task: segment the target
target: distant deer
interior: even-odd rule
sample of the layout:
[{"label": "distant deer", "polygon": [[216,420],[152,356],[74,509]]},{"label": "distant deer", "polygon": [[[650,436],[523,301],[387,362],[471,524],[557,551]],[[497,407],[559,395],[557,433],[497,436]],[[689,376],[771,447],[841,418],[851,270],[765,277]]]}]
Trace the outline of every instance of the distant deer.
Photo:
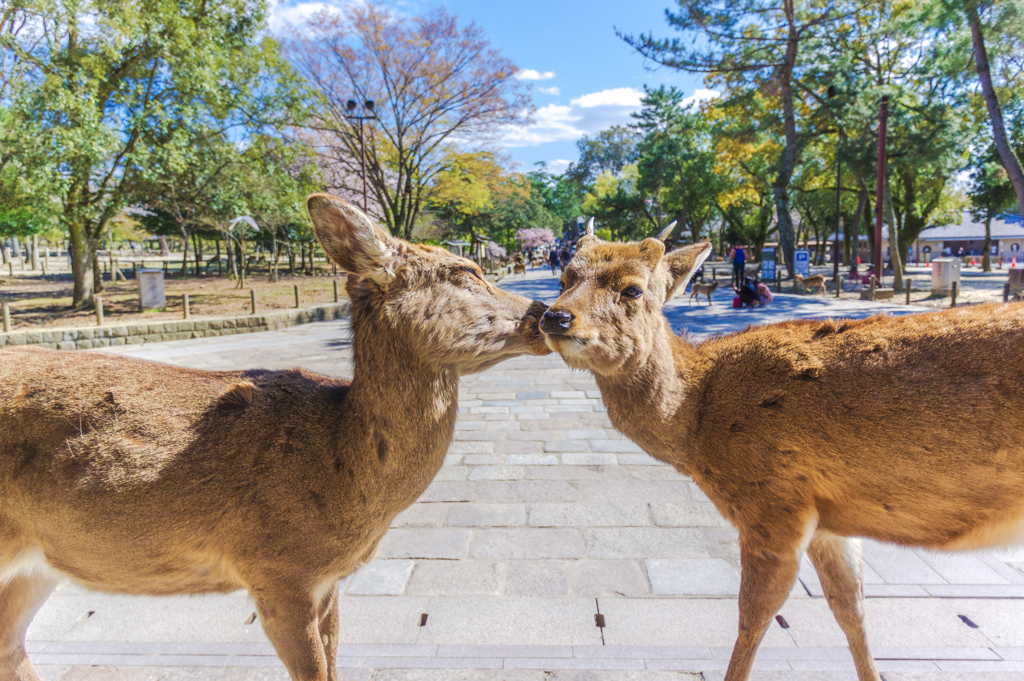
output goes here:
[{"label": "distant deer", "polygon": [[824,297],[826,290],[825,276],[821,275],[817,275],[804,278],[801,274],[796,274],[793,276],[798,287],[802,287],[805,291],[809,291],[812,289],[818,289]]},{"label": "distant deer", "polygon": [[513,264],[513,274],[521,274],[525,275],[526,271],[526,267],[525,263],[517,262]]},{"label": "distant deer", "polygon": [[694,282],[691,286],[691,294],[688,303],[689,306],[695,298],[700,306],[699,297],[701,295],[706,295],[709,302],[709,307],[711,304],[711,295],[718,288],[719,284],[718,279],[710,283],[702,283]]},{"label": "distant deer", "polygon": [[650,454],[690,476],[738,531],[742,567],[739,634],[725,679],[746,680],[762,637],[793,586],[805,549],[817,569],[827,600],[850,645],[860,681],[879,681],[864,629],[859,535],[906,546],[971,550],[1024,541],[1024,449],[1017,426],[1024,397],[1024,305],[988,305],[894,318],[879,316],[860,321],[801,321],[758,327],[693,345],[673,332],[661,309],[709,254],[710,244],[697,244],[665,255],[663,237],[625,244],[602,243],[589,229],[561,280],[563,293],[544,315],[541,327],[549,344],[571,367],[593,371],[613,424]]},{"label": "distant deer", "polygon": [[349,274],[355,373],[351,383],[304,371],[198,371],[117,356],[32,349],[0,351],[0,681],[38,679],[24,649],[24,635],[35,612],[63,576],[93,589],[131,594],[194,594],[247,589],[255,601],[265,631],[294,680],[336,680],[335,656],[338,640],[338,581],[371,559],[392,520],[425,490],[444,461],[456,421],[458,378],[522,353],[548,353],[535,322],[545,307],[491,286],[475,263],[438,248],[394,239],[350,204],[327,194],[311,195],[307,204],[318,239],[330,257]]}]

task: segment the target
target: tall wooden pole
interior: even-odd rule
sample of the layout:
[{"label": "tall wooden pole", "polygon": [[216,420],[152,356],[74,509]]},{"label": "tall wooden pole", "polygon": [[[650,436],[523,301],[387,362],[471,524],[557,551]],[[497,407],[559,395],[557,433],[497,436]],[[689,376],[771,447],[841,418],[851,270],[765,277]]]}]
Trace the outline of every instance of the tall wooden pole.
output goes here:
[{"label": "tall wooden pole", "polygon": [[882,96],[879,115],[877,176],[876,183],[875,226],[875,234],[873,258],[874,262],[874,272],[877,279],[881,283],[883,270],[882,255],[882,234],[883,212],[887,157],[886,152],[888,108],[888,96]]},{"label": "tall wooden pole", "polygon": [[363,192],[363,204],[364,212],[367,212],[368,208],[367,195],[366,170],[365,137],[364,139],[364,120],[360,117],[360,135],[362,176]]}]

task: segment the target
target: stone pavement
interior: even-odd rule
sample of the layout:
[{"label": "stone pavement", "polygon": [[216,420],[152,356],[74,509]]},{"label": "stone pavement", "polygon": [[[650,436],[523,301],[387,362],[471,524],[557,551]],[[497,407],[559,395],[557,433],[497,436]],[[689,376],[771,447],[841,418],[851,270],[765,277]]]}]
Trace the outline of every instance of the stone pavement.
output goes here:
[{"label": "stone pavement", "polygon": [[[342,585],[340,671],[342,679],[644,679],[721,678],[736,631],[739,570],[736,534],[690,480],[646,455],[611,427],[591,376],[568,369],[557,356],[515,359],[463,380],[456,434],[443,470],[421,499],[397,518],[376,559]],[[954,555],[900,549],[865,541],[868,631],[886,679],[1024,679],[1024,550]],[[244,593],[207,597],[143,598],[92,593],[67,583],[50,598],[28,632],[34,660],[47,679],[155,679],[286,678]],[[347,319],[264,333],[112,348],[107,351],[197,368],[282,368],[300,366],[331,375],[351,376]],[[852,661],[808,563],[769,633],[757,659],[758,679],[854,679]],[[732,310],[730,293],[718,291],[712,307],[687,306],[684,295],[666,310],[674,326],[699,338],[756,324],[795,318],[920,312],[921,308],[780,294],[768,309]],[[539,270],[502,282],[505,288],[548,301],[557,296],[557,279]]]}]

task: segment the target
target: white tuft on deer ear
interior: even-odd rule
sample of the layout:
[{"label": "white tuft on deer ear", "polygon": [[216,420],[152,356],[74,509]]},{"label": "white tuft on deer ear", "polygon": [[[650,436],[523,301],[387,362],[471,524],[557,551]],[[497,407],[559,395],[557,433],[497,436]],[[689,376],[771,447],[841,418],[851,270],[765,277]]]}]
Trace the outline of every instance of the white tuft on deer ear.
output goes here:
[{"label": "white tuft on deer ear", "polygon": [[584,236],[595,236],[595,218],[591,217],[586,224]]},{"label": "white tuft on deer ear", "polygon": [[662,230],[656,238],[661,241],[665,241],[674,229],[677,224],[677,221],[673,221],[666,227]]}]

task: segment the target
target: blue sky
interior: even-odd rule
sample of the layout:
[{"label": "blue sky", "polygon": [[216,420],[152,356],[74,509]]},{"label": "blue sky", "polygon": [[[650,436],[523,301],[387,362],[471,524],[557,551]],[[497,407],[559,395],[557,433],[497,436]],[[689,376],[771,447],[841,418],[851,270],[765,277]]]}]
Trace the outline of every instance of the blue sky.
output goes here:
[{"label": "blue sky", "polygon": [[[664,69],[646,70],[642,58],[614,34],[615,27],[628,33],[650,32],[667,37],[670,31],[664,19],[664,10],[672,4],[671,0],[633,0],[629,2],[606,0],[448,0],[442,4],[462,22],[472,21],[483,27],[492,45],[518,65],[522,76],[532,84],[537,119],[532,126],[509,131],[500,144],[520,166],[520,170],[531,170],[536,161],[546,161],[551,171],[561,172],[569,161],[577,159],[576,140],[583,134],[592,134],[616,124],[629,123],[629,113],[638,109],[643,86],[673,85],[692,95],[708,97],[700,76]],[[321,8],[344,6],[343,0],[286,0],[273,8],[270,27],[275,28],[285,21],[297,22]],[[415,0],[386,0],[385,4],[399,12],[414,15],[432,3]]]}]

